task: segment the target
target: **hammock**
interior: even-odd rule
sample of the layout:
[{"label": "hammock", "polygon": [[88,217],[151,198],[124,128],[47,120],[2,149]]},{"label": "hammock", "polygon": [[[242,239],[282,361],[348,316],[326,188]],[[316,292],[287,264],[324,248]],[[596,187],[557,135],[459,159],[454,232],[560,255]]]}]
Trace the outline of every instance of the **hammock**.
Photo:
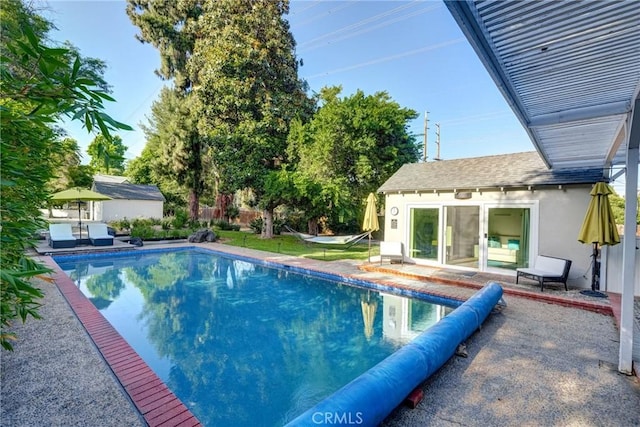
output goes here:
[{"label": "hammock", "polygon": [[300,239],[307,243],[329,244],[332,245],[347,245],[349,247],[358,242],[370,234],[369,231],[356,235],[330,236],[316,236],[308,234],[298,232],[285,225],[285,228],[290,232],[295,235]]}]

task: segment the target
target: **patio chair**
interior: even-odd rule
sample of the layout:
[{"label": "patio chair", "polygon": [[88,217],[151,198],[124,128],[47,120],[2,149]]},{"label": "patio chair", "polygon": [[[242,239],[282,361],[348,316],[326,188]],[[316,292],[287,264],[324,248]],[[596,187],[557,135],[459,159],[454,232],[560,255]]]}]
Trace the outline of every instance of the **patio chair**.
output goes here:
[{"label": "patio chair", "polygon": [[403,266],[404,264],[404,247],[402,242],[390,241],[380,241],[380,265],[384,261],[382,260],[386,258],[390,260],[390,262],[394,259],[400,259]]},{"label": "patio chair", "polygon": [[71,224],[63,223],[58,224],[49,224],[49,246],[55,249],[64,248],[72,248],[76,246],[76,239],[73,234]]},{"label": "patio chair", "polygon": [[113,237],[108,233],[108,229],[106,224],[102,223],[92,223],[87,225],[88,235],[90,241],[93,246],[108,246],[113,245]]}]

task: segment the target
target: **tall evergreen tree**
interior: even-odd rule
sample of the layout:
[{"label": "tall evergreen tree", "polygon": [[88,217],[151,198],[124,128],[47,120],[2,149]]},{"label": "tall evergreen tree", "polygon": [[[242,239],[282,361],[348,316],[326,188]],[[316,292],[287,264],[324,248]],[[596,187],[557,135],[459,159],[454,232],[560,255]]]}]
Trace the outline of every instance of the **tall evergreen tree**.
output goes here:
[{"label": "tall evergreen tree", "polygon": [[198,33],[206,35],[195,40],[193,55],[188,64],[189,74],[195,83],[193,89],[199,103],[201,131],[208,136],[216,159],[216,167],[224,193],[246,188],[252,188],[264,210],[263,237],[272,237],[273,210],[279,202],[276,198],[264,197],[265,179],[284,162],[290,121],[300,115],[310,113],[311,105],[305,93],[306,84],[298,78],[298,64],[295,53],[295,42],[284,16],[289,10],[289,1],[218,0],[205,2],[202,9],[202,15],[198,21]]},{"label": "tall evergreen tree", "polygon": [[[170,153],[172,158],[170,164],[177,175],[178,182],[187,188],[189,193],[189,213],[192,220],[197,219],[201,193],[204,186],[203,172],[207,158],[203,153],[206,149],[205,139],[201,136],[195,123],[192,92],[194,81],[187,66],[193,54],[194,43],[197,38],[196,23],[202,12],[201,1],[176,1],[128,0],[127,13],[134,25],[140,28],[140,33],[137,37],[142,43],[150,43],[159,50],[161,62],[160,69],[156,70],[157,75],[166,80],[173,79],[173,89],[168,89],[163,92],[163,102],[169,103],[168,107],[179,115],[175,118],[191,125],[180,125],[172,135],[169,141],[163,141],[165,153]],[[170,99],[167,90],[175,92]]]},{"label": "tall evergreen tree", "polygon": [[164,80],[173,79],[174,85],[177,91],[184,94],[189,92],[192,86],[192,80],[187,71],[187,64],[192,54],[195,41],[197,36],[196,29],[196,23],[202,12],[201,2],[197,0],[180,1],[134,0],[127,0],[127,13],[133,24],[140,28],[140,34],[135,37],[142,43],[149,43],[159,50],[161,62],[160,69],[156,70],[156,74]]},{"label": "tall evergreen tree", "polygon": [[201,137],[193,130],[198,128],[192,106],[193,97],[182,97],[174,90],[166,88],[160,93],[160,98],[153,103],[149,120],[149,125],[144,128],[147,140],[143,154],[150,162],[150,174],[168,199],[172,199],[175,203],[179,204],[175,197],[176,191],[175,185],[171,185],[171,180],[182,188],[188,190],[188,202],[191,220],[197,218],[200,197],[210,186],[205,178],[212,175],[210,171],[211,162],[208,156],[208,148]]}]

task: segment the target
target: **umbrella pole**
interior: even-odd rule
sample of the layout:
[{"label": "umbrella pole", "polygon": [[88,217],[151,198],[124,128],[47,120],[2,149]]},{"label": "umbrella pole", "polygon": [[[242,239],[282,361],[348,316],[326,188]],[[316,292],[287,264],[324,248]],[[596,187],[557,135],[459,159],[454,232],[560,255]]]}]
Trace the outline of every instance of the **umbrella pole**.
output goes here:
[{"label": "umbrella pole", "polygon": [[370,264],[371,260],[370,262],[371,245],[371,232],[369,232],[368,249],[368,261]]},{"label": "umbrella pole", "polygon": [[592,291],[594,291],[598,290],[596,285],[597,281],[597,268],[596,264],[597,260],[597,243],[594,243],[593,247],[593,251],[592,258],[593,256],[592,266]]},{"label": "umbrella pole", "polygon": [[593,256],[592,271],[592,283],[591,290],[586,290],[580,291],[581,294],[593,297],[604,298],[608,297],[606,294],[599,291],[599,281],[600,269],[597,263],[598,249],[598,243],[596,242],[593,246],[593,251],[592,258]]},{"label": "umbrella pole", "polygon": [[78,205],[79,221],[79,245],[82,245],[82,226],[81,213],[80,200],[77,201]]}]

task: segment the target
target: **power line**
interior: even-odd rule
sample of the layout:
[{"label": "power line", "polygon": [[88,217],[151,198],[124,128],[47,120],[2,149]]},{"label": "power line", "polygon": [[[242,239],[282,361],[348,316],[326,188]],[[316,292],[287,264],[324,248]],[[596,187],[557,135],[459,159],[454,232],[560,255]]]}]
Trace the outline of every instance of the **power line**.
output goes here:
[{"label": "power line", "polygon": [[346,2],[340,6],[333,9],[328,10],[322,14],[316,15],[304,21],[296,23],[297,26],[303,26],[323,18],[334,14],[339,11],[355,5],[359,2],[357,1],[349,1],[351,2]]},{"label": "power line", "polygon": [[393,19],[390,19],[376,25],[372,26],[353,32],[342,35],[327,41],[321,44],[318,42],[315,46],[307,47],[306,49],[302,49],[301,53],[305,53],[319,48],[326,47],[327,45],[354,37],[389,26],[398,22],[438,9],[439,5],[429,7],[411,12],[411,13],[397,17]]},{"label": "power line", "polygon": [[437,44],[427,46],[398,54],[388,56],[344,67],[320,73],[305,77],[306,80],[326,76],[343,72],[376,64],[390,61],[432,50],[434,50],[460,43],[467,39],[462,38],[454,39]]},{"label": "power line", "polygon": [[501,110],[497,111],[481,114],[477,115],[472,115],[460,117],[456,117],[449,120],[444,120],[440,122],[448,125],[464,123],[467,124],[471,122],[475,122],[489,120],[494,119],[499,117],[510,116],[511,112],[508,110]]},{"label": "power line", "polygon": [[314,0],[316,1],[310,2],[311,4],[304,8],[300,10],[293,14],[291,15],[296,15],[302,13],[319,5],[323,3],[321,0]]},{"label": "power line", "polygon": [[139,105],[135,108],[133,110],[127,117],[124,121],[126,122],[128,121],[136,115],[142,108],[142,106],[146,104],[152,97],[156,96],[163,86],[165,86],[165,82],[161,82]]},{"label": "power line", "polygon": [[414,1],[408,4],[401,6],[395,8],[367,18],[361,20],[347,26],[330,32],[315,38],[306,42],[300,43],[299,47],[302,48],[308,45],[312,45],[327,38],[333,37],[334,35],[350,31],[356,29],[365,25],[371,22],[374,22],[387,16],[393,14],[397,12],[413,6],[418,0],[414,0]]}]

